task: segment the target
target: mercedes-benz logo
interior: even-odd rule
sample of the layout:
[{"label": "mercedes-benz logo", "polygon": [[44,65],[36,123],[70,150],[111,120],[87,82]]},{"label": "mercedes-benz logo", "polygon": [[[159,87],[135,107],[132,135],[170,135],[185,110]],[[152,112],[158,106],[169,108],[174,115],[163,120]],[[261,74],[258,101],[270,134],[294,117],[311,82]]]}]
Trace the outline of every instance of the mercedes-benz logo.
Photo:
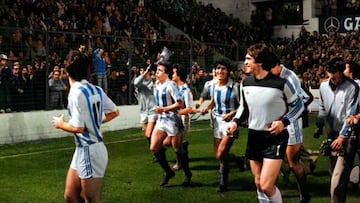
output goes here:
[{"label": "mercedes-benz logo", "polygon": [[328,33],[333,32],[337,32],[340,28],[340,24],[339,20],[335,17],[330,17],[326,19],[324,23],[324,30]]}]

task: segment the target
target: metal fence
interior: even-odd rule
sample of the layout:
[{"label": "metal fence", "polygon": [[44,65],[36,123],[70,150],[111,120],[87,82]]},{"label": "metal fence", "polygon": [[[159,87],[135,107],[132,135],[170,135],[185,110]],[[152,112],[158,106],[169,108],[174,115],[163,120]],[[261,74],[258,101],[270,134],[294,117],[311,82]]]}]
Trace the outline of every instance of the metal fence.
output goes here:
[{"label": "metal fence", "polygon": [[[62,90],[61,105],[56,107],[50,104],[49,76],[56,65],[62,68],[64,59],[70,49],[78,49],[81,42],[86,45],[86,52],[89,56],[93,56],[93,51],[97,48],[103,48],[110,61],[108,65],[108,71],[109,93],[112,98],[114,94],[118,97],[121,90],[120,98],[113,98],[120,105],[124,103],[119,101],[125,100],[126,104],[136,104],[136,99],[133,95],[134,89],[131,85],[131,81],[138,73],[139,67],[145,67],[147,58],[155,62],[158,55],[165,46],[175,53],[170,59],[172,63],[178,63],[188,68],[190,75],[195,70],[191,68],[195,63],[206,72],[210,72],[213,64],[216,59],[224,56],[234,63],[234,67],[237,67],[237,62],[242,60],[246,52],[246,46],[235,46],[202,42],[185,35],[167,36],[162,39],[131,38],[127,36],[111,35],[97,35],[85,33],[33,30],[18,28],[4,27],[0,27],[0,54],[6,54],[8,59],[7,64],[13,73],[13,62],[20,61],[20,73],[28,71],[20,82],[12,77],[7,81],[6,76],[1,73],[0,96],[0,111],[4,111],[9,108],[12,111],[19,111],[40,110],[66,107],[66,102],[67,90]],[[62,80],[67,86],[68,84],[66,77]],[[127,86],[125,91],[122,91],[123,84]]]}]

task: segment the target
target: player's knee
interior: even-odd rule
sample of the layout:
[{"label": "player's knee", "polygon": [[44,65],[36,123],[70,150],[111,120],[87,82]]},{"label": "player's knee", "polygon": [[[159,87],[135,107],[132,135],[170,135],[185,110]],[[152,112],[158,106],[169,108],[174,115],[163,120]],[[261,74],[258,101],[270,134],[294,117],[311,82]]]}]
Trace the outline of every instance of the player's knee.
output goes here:
[{"label": "player's knee", "polygon": [[149,148],[152,153],[157,153],[159,151],[158,147],[153,146],[149,146],[151,147]]},{"label": "player's knee", "polygon": [[224,155],[223,151],[219,150],[215,153],[215,155],[216,159],[220,161],[224,160],[223,159],[223,155],[224,157],[223,153]]},{"label": "player's knee", "polygon": [[254,180],[256,188],[260,191],[263,192],[261,189],[260,180],[259,178],[255,178],[255,182]]},{"label": "player's knee", "polygon": [[273,194],[274,186],[272,185],[261,183],[259,185],[259,191],[260,191],[264,192],[267,196],[271,196]]},{"label": "player's knee", "polygon": [[65,192],[64,194],[64,198],[65,202],[82,202],[81,200],[83,199],[78,195],[76,195]]}]

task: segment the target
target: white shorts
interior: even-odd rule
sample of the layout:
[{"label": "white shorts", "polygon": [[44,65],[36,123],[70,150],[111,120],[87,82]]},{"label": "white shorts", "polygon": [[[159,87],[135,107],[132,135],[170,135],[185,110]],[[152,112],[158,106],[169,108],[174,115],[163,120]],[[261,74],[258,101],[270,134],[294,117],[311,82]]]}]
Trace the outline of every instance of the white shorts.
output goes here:
[{"label": "white shorts", "polygon": [[140,123],[144,124],[145,123],[152,122],[156,122],[157,118],[157,114],[153,113],[155,114],[141,113],[140,114]]},{"label": "white shorts", "polygon": [[156,121],[155,128],[156,128],[161,130],[167,133],[168,136],[176,136],[179,132],[179,127],[178,129],[177,124],[175,120],[176,119],[168,118],[160,118]]},{"label": "white shorts", "polygon": [[217,138],[221,139],[222,137],[223,136],[227,134],[226,131],[227,126],[231,123],[224,121],[222,117],[214,116],[212,120],[214,121],[212,122],[213,128],[213,135],[216,139]]},{"label": "white shorts", "polygon": [[286,127],[288,131],[289,137],[288,141],[288,145],[293,145],[303,143],[303,136],[302,119],[300,118],[295,121],[291,123]]},{"label": "white shorts", "polygon": [[70,167],[78,172],[78,174],[79,178],[83,179],[92,178],[103,178],[104,176],[108,161],[108,153],[104,143],[102,142],[98,142],[100,143],[96,143],[89,146],[81,147],[76,147]]}]

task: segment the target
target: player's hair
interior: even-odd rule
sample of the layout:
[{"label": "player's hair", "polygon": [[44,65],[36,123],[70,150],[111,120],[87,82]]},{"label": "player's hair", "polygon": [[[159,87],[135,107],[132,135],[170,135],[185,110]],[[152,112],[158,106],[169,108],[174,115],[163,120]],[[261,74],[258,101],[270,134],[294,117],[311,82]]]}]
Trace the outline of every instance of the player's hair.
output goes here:
[{"label": "player's hair", "polygon": [[353,75],[353,79],[360,79],[360,64],[357,63],[353,61],[350,61],[345,63],[349,64],[350,67],[350,71]]},{"label": "player's hair", "polygon": [[255,59],[255,63],[261,63],[264,70],[269,71],[276,65],[276,61],[278,61],[274,59],[274,54],[271,52],[269,47],[264,44],[260,43],[249,46],[247,53]]},{"label": "player's hair", "polygon": [[182,66],[179,64],[173,64],[172,67],[174,69],[176,69],[177,74],[180,78],[181,81],[186,83],[188,73],[186,69]]},{"label": "player's hair", "polygon": [[90,62],[88,58],[83,54],[77,50],[70,50],[65,60],[65,68],[70,77],[76,81],[79,81],[83,79],[88,79],[89,75],[89,66]]},{"label": "player's hair", "polygon": [[327,71],[331,73],[335,73],[338,72],[342,74],[343,74],[344,71],[346,66],[345,67],[345,62],[343,58],[341,57],[336,57],[332,58],[332,59],[328,61],[327,66]]},{"label": "player's hair", "polygon": [[280,64],[280,60],[277,56],[277,55],[271,52],[269,55],[269,60],[268,62],[270,67],[274,68],[276,65]]},{"label": "player's hair", "polygon": [[155,64],[160,65],[161,65],[165,67],[165,73],[170,75],[172,70],[171,65],[170,63],[166,62],[158,62]]}]

